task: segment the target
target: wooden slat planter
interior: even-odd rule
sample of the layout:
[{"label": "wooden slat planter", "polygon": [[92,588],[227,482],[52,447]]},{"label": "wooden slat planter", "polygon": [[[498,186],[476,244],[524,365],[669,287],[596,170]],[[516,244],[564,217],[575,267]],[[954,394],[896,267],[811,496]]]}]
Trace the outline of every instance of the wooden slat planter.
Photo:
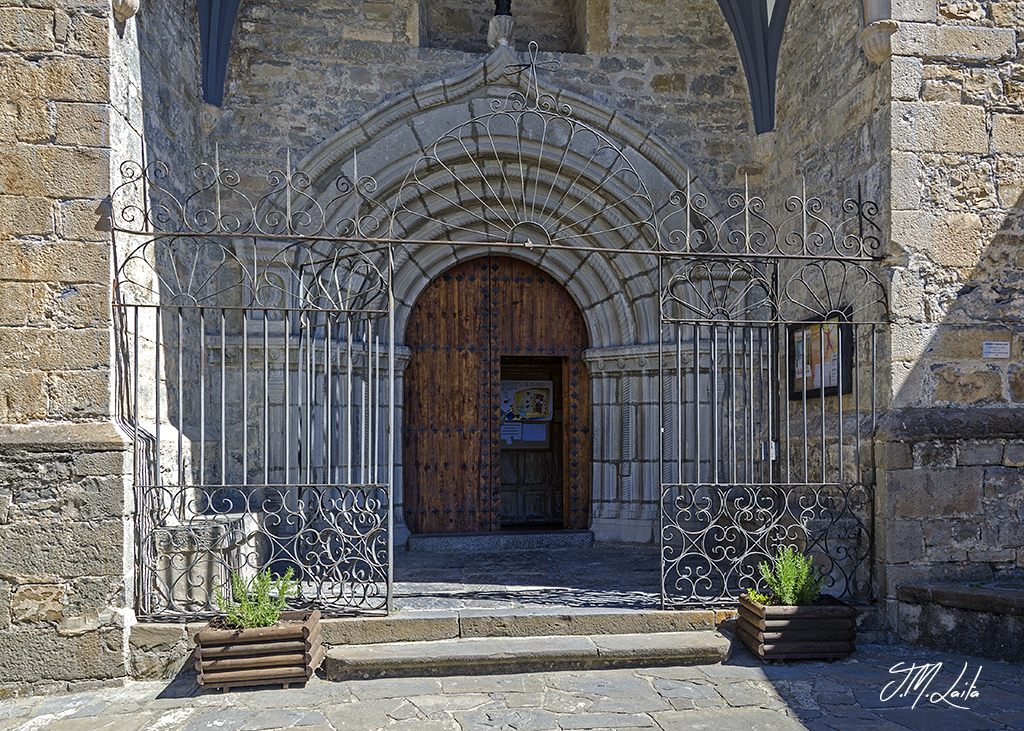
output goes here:
[{"label": "wooden slat planter", "polygon": [[323,657],[319,610],[283,612],[277,624],[271,627],[247,629],[225,629],[207,626],[196,634],[195,665],[200,685],[228,690],[233,687],[281,684],[286,688],[292,684],[303,684],[310,678]]},{"label": "wooden slat planter", "polygon": [[809,606],[766,606],[752,600],[745,594],[740,597],[737,626],[737,634],[741,641],[762,660],[807,659],[842,659],[854,652],[856,610],[838,599],[823,595],[821,603]]}]

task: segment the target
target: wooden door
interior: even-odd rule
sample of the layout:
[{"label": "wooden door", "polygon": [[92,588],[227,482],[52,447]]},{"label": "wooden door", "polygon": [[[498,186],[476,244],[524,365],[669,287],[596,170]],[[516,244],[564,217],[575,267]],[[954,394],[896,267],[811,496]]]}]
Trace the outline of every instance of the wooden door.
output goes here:
[{"label": "wooden door", "polygon": [[514,431],[519,437],[503,435],[501,446],[501,513],[503,529],[538,529],[561,528],[564,522],[564,432],[565,416],[562,381],[563,357],[525,357],[507,356],[502,358],[502,382],[549,382],[553,385],[551,421],[532,424],[533,433],[529,439],[522,438],[527,425],[519,425]]},{"label": "wooden door", "polygon": [[582,313],[563,286],[536,266],[509,257],[486,257],[456,265],[431,283],[413,307],[405,337],[413,355],[405,375],[403,454],[404,511],[407,525],[413,533],[500,531],[502,478],[500,393],[502,357],[559,358],[563,407],[561,442],[562,527],[587,528],[590,504],[589,384],[581,356],[588,343]]}]

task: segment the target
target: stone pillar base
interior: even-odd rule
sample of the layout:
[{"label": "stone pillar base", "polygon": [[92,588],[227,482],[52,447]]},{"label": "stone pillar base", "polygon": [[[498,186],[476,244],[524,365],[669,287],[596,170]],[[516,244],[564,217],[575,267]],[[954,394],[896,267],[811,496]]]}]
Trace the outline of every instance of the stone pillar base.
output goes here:
[{"label": "stone pillar base", "polygon": [[656,521],[652,520],[617,518],[594,518],[592,522],[592,529],[596,543],[597,542],[649,544],[656,542]]}]

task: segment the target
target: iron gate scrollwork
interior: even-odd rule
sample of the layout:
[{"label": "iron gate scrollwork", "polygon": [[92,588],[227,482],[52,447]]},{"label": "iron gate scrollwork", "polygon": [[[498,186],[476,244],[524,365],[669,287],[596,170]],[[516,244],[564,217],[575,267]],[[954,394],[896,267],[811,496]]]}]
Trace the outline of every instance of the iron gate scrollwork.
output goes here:
[{"label": "iron gate scrollwork", "polygon": [[887,318],[887,295],[872,266],[879,257],[875,206],[858,198],[845,201],[834,225],[828,224],[822,200],[804,195],[786,200],[784,222],[776,228],[768,220],[763,199],[747,194],[732,196],[722,217],[704,216],[707,200],[686,190],[675,193],[677,227],[669,228],[662,263],[662,454],[661,525],[663,606],[733,604],[744,589],[767,590],[757,566],[786,544],[812,555],[828,592],[851,601],[873,599],[873,463],[871,446],[875,423],[880,335]]},{"label": "iron gate scrollwork", "polygon": [[327,612],[386,610],[390,600],[392,428],[393,412],[393,358],[390,251],[356,246],[343,237],[366,223],[353,185],[338,185],[338,197],[356,201],[348,217],[298,209],[291,170],[270,173],[268,193],[253,204],[234,187],[240,178],[234,172],[200,165],[191,194],[178,197],[165,184],[168,170],[159,162],[144,168],[128,163],[123,169],[124,182],[115,195],[122,235],[135,243],[118,266],[115,291],[127,426],[134,433],[138,611],[139,617],[204,616],[215,612],[215,592],[230,593],[230,574],[249,578],[265,568],[278,575],[292,567],[301,587],[295,606],[317,606]]}]

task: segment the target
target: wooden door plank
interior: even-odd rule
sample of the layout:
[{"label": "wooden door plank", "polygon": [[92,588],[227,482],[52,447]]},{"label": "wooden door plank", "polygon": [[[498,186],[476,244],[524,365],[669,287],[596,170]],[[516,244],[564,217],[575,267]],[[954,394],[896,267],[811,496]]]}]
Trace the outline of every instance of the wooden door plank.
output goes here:
[{"label": "wooden door plank", "polygon": [[480,483],[481,447],[474,426],[480,421],[481,402],[478,380],[486,348],[468,347],[467,340],[479,337],[484,315],[480,306],[486,283],[480,278],[479,263],[469,262],[452,268],[432,283],[414,305],[405,340],[413,352],[406,374],[405,383],[404,498],[407,526],[415,533],[479,531],[477,487]]}]

